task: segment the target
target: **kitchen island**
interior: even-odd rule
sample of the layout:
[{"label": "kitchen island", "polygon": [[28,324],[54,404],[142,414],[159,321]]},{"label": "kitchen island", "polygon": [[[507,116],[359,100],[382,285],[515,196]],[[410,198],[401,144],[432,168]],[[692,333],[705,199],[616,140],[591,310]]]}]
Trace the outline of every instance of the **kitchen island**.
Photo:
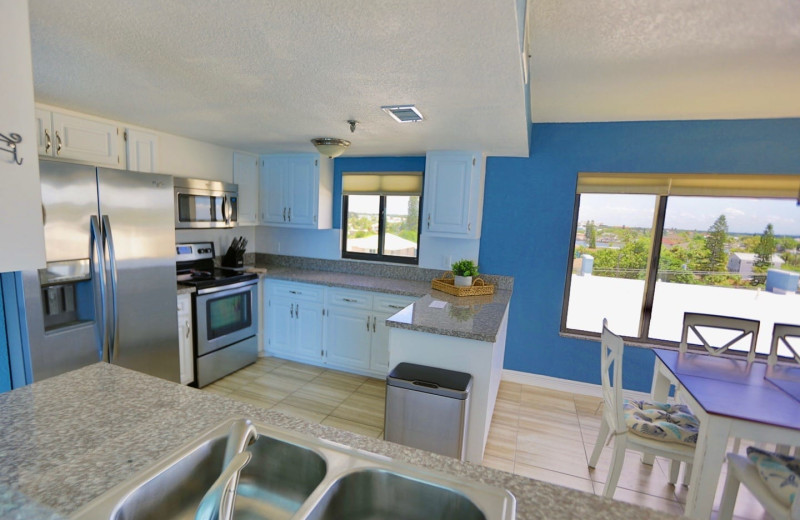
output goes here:
[{"label": "kitchen island", "polygon": [[257,421],[383,455],[424,468],[508,489],[517,498],[517,519],[623,518],[668,519],[673,516],[449,458],[316,424],[104,363],[99,363],[0,395],[0,413],[3,417],[0,438],[0,519],[64,519],[88,502],[178,449],[204,431],[231,417],[250,417]]}]

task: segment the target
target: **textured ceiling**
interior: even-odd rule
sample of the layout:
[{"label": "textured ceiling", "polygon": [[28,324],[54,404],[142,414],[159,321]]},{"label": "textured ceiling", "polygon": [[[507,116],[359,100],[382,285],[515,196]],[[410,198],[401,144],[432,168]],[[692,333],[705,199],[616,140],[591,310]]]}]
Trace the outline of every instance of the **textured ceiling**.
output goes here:
[{"label": "textured ceiling", "polygon": [[594,121],[800,117],[800,0],[530,0],[531,54],[531,107],[533,121]]},{"label": "textured ceiling", "polygon": [[[388,1],[364,0],[331,1],[307,0],[180,0],[30,0],[34,87],[37,101],[253,152],[312,151],[311,137],[341,137],[352,141],[348,156],[420,154],[432,149],[480,149],[491,155],[528,155],[525,88],[523,84],[516,0],[433,0]],[[389,104],[415,104],[427,119],[421,123],[399,125],[379,108]],[[348,118],[361,122],[353,135],[349,132]]]}]

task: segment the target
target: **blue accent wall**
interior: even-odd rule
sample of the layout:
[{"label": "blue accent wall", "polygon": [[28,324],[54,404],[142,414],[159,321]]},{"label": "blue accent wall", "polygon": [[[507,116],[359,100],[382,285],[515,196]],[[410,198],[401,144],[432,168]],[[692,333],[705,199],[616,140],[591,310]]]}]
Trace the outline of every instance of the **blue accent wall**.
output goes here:
[{"label": "blue accent wall", "polygon": [[[530,158],[488,157],[487,164],[483,224],[479,263],[483,272],[515,276],[504,368],[585,382],[599,384],[599,345],[597,341],[560,337],[559,330],[570,243],[577,173],[581,171],[613,172],[754,173],[800,173],[800,119],[549,124],[533,124]],[[625,352],[624,387],[649,392],[653,366],[653,354],[647,349],[628,347]]]},{"label": "blue accent wall", "polygon": [[425,171],[425,157],[412,156],[410,157],[376,157],[354,158],[338,158],[334,160],[333,212],[333,228],[341,229],[342,177],[342,172],[365,172],[400,171]]},{"label": "blue accent wall", "polygon": [[22,276],[18,273],[0,273],[0,393],[23,386],[31,382],[32,378],[29,348],[25,326],[24,304],[22,296]]}]

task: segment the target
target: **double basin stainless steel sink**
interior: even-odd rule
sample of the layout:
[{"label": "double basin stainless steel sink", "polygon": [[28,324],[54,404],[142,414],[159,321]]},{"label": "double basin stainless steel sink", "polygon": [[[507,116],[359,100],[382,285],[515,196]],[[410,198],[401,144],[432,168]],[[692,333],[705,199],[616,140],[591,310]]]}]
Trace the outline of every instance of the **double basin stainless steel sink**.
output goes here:
[{"label": "double basin stainless steel sink", "polygon": [[[408,520],[436,519],[483,520],[514,520],[516,499],[506,490],[482,484],[464,481],[452,476],[425,470],[381,456],[347,447],[328,441],[256,423],[259,438],[247,449],[253,457],[240,473],[233,517],[238,520],[260,519],[279,520],[293,519],[326,520],[338,519],[365,520],[394,518]],[[113,488],[75,513],[73,519],[139,520],[144,519],[193,519],[202,498],[219,476],[222,469],[228,432],[234,419],[218,426],[134,478]]]}]

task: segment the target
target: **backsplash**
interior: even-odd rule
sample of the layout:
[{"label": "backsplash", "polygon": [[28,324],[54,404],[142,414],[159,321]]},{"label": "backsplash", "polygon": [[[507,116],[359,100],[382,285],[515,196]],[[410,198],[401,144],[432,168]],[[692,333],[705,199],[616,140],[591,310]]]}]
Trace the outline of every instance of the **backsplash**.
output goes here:
[{"label": "backsplash", "polygon": [[[348,260],[333,260],[270,254],[255,253],[255,265],[260,266],[271,265],[321,271],[337,272],[360,275],[418,281],[430,281],[443,275],[443,270],[430,269],[413,266],[363,262]],[[513,290],[513,277],[508,276],[481,274],[480,276],[485,282],[496,285],[498,289]],[[247,254],[244,261],[247,263]]]}]

